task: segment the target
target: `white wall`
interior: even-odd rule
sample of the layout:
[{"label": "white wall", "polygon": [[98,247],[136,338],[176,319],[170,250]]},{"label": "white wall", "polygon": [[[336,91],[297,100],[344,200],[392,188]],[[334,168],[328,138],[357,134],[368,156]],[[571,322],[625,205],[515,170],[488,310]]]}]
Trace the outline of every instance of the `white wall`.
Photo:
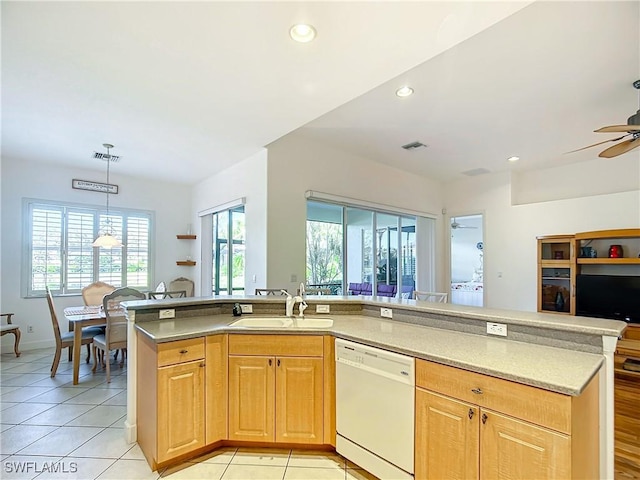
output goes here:
[{"label": "white wall", "polygon": [[[267,269],[266,250],[267,212],[267,150],[265,149],[241,162],[232,166],[218,174],[204,180],[193,187],[192,195],[194,232],[199,236],[192,256],[198,261],[194,279],[196,280],[196,292],[200,292],[199,283],[201,272],[201,223],[198,213],[244,197],[246,198],[245,210],[246,240],[245,275],[245,290],[247,294],[253,294],[255,289],[267,287],[266,273]],[[205,295],[210,295],[210,292],[201,292]],[[256,279],[254,283],[254,274]]]},{"label": "white wall", "polygon": [[[536,236],[554,234],[572,234],[585,231],[620,228],[639,228],[640,221],[640,178],[635,190],[631,191],[556,200],[511,206],[511,181],[509,173],[489,175],[466,179],[446,185],[445,201],[448,211],[483,211],[485,218],[484,269],[485,306],[492,308],[501,308],[536,311],[537,253]],[[589,191],[589,184],[599,185],[599,177],[581,176],[584,190]],[[582,175],[583,166],[575,165],[573,175],[578,176]],[[621,168],[619,175],[633,175],[634,169],[628,172]]]},{"label": "white wall", "polygon": [[[1,272],[1,289],[0,294],[3,311],[16,313],[14,319],[21,327],[22,335],[21,346],[24,350],[54,345],[53,335],[48,307],[44,298],[23,299],[20,295],[22,236],[22,198],[33,198],[55,201],[104,206],[106,199],[104,194],[72,189],[71,184],[74,178],[104,182],[104,172],[93,170],[80,170],[40,163],[4,158],[2,162],[1,190],[2,218],[2,232],[12,232],[2,236],[0,249],[3,260]],[[119,194],[110,196],[110,206],[155,211],[155,260],[152,267],[154,272],[153,285],[162,280],[168,281],[183,274],[184,267],[177,267],[175,261],[188,254],[187,246],[176,239],[176,234],[184,232],[191,211],[189,186],[122,176],[118,174],[116,163],[111,169],[110,183],[119,184]],[[66,331],[62,313],[66,306],[83,304],[80,294],[56,298],[55,302],[62,330]],[[13,336],[5,336],[2,340],[3,349],[12,345]],[[34,334],[27,333],[27,325],[34,326]]]},{"label": "white wall", "polygon": [[[293,292],[305,278],[306,191],[311,190],[432,214],[442,220],[438,214],[442,207],[440,186],[431,180],[377,163],[306,140],[298,139],[291,135],[283,138],[269,145],[268,174],[268,207],[267,258],[268,286],[286,288]],[[436,245],[437,251],[441,251],[441,245]]]}]

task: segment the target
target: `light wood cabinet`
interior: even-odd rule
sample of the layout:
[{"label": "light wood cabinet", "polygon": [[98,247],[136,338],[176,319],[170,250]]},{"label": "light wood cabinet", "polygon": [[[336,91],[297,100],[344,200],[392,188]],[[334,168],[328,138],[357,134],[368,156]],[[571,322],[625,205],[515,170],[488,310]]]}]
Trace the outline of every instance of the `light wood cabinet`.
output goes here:
[{"label": "light wood cabinet", "polygon": [[416,394],[415,479],[440,479],[444,480],[463,479],[477,479],[479,471],[479,422],[478,407],[446,397],[418,388]]},{"label": "light wood cabinet", "polygon": [[206,336],[205,342],[205,351],[206,369],[205,373],[206,393],[205,432],[207,445],[228,438],[227,428],[228,406],[228,335],[224,334]]},{"label": "light wood cabinet", "polygon": [[138,443],[148,462],[154,470],[160,465],[189,454],[205,446],[205,338],[198,338],[157,344],[143,335],[137,335],[137,415]]},{"label": "light wood cabinet", "polygon": [[415,479],[455,479],[534,478],[538,479],[599,478],[598,404],[598,377],[594,378],[580,396],[573,397],[422,360],[416,360],[416,424]]},{"label": "light wood cabinet", "polygon": [[158,368],[158,431],[157,462],[161,463],[205,446],[205,414],[204,363],[203,359],[196,361]]},{"label": "light wood cabinet", "polygon": [[229,335],[229,439],[266,442],[317,444],[324,444],[324,399],[323,356],[324,342],[322,336],[242,335]]},{"label": "light wood cabinet", "polygon": [[539,312],[575,314],[575,289],[576,269],[575,265],[576,249],[575,235],[551,235],[537,237],[538,247],[538,277],[537,308]]}]

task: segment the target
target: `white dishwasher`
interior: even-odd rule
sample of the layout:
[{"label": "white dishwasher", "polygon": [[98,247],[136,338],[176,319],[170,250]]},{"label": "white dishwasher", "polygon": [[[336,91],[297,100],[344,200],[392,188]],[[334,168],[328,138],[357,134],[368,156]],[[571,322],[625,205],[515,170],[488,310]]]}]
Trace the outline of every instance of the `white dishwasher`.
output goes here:
[{"label": "white dishwasher", "polygon": [[414,471],[414,430],[415,362],[414,358],[336,338],[336,425],[337,429],[336,450],[340,454],[381,479],[412,479]]}]

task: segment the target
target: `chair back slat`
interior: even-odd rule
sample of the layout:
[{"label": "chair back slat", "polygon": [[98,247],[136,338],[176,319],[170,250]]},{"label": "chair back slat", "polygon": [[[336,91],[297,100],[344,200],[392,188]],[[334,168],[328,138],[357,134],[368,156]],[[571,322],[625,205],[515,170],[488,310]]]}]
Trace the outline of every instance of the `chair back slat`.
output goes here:
[{"label": "chair back slat", "polygon": [[183,277],[179,277],[171,281],[169,285],[169,291],[180,291],[184,290],[187,297],[194,297],[194,282],[187,278]]},{"label": "chair back slat", "polygon": [[284,290],[286,293],[286,289],[272,288],[256,288],[255,291],[255,295],[285,295]]},{"label": "chair back slat", "polygon": [[124,287],[115,290],[103,297],[103,307],[106,319],[105,342],[108,350],[122,348],[126,348],[127,340],[128,321],[125,310],[120,307],[120,303],[124,301],[146,299],[146,295],[139,291],[128,287]]},{"label": "chair back slat", "polygon": [[60,347],[62,343],[60,329],[58,320],[53,301],[53,297],[51,292],[48,286],[46,288],[46,296],[51,318],[54,335],[57,347]]},{"label": "chair back slat", "polygon": [[448,293],[434,292],[423,292],[413,290],[413,298],[416,300],[421,300],[434,302],[441,303],[447,303],[448,299]]},{"label": "chair back slat", "polygon": [[101,281],[91,283],[82,289],[82,295],[85,305],[101,305],[103,297],[107,294],[112,292],[117,288]]}]

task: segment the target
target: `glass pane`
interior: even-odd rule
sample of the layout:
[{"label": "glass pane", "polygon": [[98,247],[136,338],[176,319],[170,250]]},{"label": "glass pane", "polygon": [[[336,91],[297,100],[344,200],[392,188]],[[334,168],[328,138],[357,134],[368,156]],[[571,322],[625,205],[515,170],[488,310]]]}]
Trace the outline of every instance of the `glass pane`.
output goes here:
[{"label": "glass pane", "polygon": [[245,219],[244,206],[231,210],[232,234],[233,247],[232,254],[231,272],[232,280],[232,294],[244,295],[244,290],[245,280],[244,276],[245,270]]},{"label": "glass pane", "polygon": [[399,216],[384,214],[376,214],[376,243],[377,247],[376,256],[376,264],[377,294],[381,296],[395,297],[397,293],[398,275],[398,226]]},{"label": "glass pane", "polygon": [[411,293],[415,290],[416,280],[416,218],[401,218],[402,227],[401,242],[401,291],[401,298],[411,298]]},{"label": "glass pane", "polygon": [[94,249],[92,245],[94,238],[94,214],[92,213],[69,211],[67,217],[67,255],[66,259],[67,277],[67,282],[66,291],[79,291],[85,286],[93,282],[93,263]]},{"label": "glass pane", "polygon": [[[114,248],[110,249],[98,248],[99,256],[99,268],[98,280],[105,282],[116,287],[122,287],[123,255],[123,248]],[[122,239],[123,227],[123,220],[121,216],[111,214],[107,216],[101,213],[100,218],[100,231],[110,233],[118,239]]]},{"label": "glass pane", "polygon": [[218,220],[218,227],[217,231],[219,239],[228,239],[228,228],[229,216],[228,211],[224,211],[217,214]]},{"label": "glass pane", "polygon": [[218,215],[214,214],[212,216],[212,282],[212,294],[218,294],[218,267],[217,269],[218,261],[217,241],[218,239],[217,233],[218,225]]},{"label": "glass pane", "polygon": [[31,291],[44,291],[46,286],[55,291],[60,291],[62,287],[62,221],[63,217],[62,211],[58,209],[34,208],[32,212],[32,228],[31,239],[32,251],[31,260],[32,264]]},{"label": "glass pane", "polygon": [[309,289],[328,289],[331,294],[341,294],[343,277],[343,242],[342,207],[318,202],[307,202],[306,264],[306,284]]},{"label": "glass pane", "polygon": [[373,236],[373,212],[355,208],[348,207],[346,210],[346,240],[347,250],[346,254],[347,264],[347,294],[351,293],[368,295],[372,295],[372,290],[374,267]]},{"label": "glass pane", "polygon": [[129,217],[127,220],[127,238],[126,242],[127,262],[127,286],[135,288],[149,288],[149,218]]}]

